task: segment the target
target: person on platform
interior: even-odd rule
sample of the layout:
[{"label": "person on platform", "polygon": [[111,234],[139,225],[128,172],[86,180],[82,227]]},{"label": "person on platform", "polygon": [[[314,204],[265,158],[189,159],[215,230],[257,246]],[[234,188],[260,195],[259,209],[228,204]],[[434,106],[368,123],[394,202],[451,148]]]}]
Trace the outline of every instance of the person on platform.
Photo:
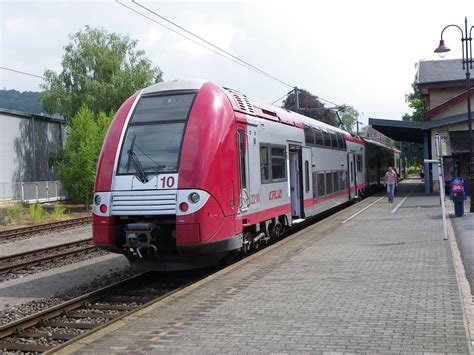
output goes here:
[{"label": "person on platform", "polygon": [[388,195],[388,201],[389,203],[393,203],[394,199],[395,186],[397,185],[398,181],[397,174],[393,170],[391,166],[389,166],[385,176],[384,186],[386,186]]}]

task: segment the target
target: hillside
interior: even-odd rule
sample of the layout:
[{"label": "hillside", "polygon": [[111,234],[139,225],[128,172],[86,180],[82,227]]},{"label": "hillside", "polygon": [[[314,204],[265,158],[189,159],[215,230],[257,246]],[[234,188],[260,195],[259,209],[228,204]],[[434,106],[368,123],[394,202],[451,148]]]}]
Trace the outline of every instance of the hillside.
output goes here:
[{"label": "hillside", "polygon": [[40,103],[39,100],[41,93],[39,92],[28,91],[22,92],[15,90],[0,90],[0,108],[30,113],[39,113],[44,112]]}]

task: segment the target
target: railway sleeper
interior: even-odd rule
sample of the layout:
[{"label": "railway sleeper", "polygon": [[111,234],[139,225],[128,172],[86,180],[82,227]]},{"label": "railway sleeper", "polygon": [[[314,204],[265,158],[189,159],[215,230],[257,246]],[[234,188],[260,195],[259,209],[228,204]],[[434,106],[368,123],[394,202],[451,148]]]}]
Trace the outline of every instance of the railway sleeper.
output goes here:
[{"label": "railway sleeper", "polygon": [[11,351],[27,352],[40,353],[45,352],[52,349],[55,346],[50,346],[38,344],[30,344],[11,342],[13,343],[1,341],[3,342],[0,342],[0,349]]}]

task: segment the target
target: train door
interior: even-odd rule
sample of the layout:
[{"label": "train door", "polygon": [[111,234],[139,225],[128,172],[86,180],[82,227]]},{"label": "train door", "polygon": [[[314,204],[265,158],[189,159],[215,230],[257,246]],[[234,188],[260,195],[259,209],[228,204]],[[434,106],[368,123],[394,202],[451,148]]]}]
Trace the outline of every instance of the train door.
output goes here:
[{"label": "train door", "polygon": [[238,126],[237,136],[238,142],[238,153],[240,177],[239,179],[240,189],[239,208],[240,212],[244,212],[248,210],[250,205],[250,196],[248,182],[248,137],[246,133],[245,126]]},{"label": "train door", "polygon": [[[302,147],[302,178],[303,202],[302,204],[304,208],[304,213],[309,212],[308,210],[313,204],[313,197],[312,174],[312,152],[311,148],[307,147]],[[311,202],[311,204],[306,204],[305,201]]]},{"label": "train door", "polygon": [[348,163],[349,175],[348,173],[349,181],[349,191],[350,199],[357,198],[357,169],[356,154],[352,152],[348,152]]},{"label": "train door", "polygon": [[302,176],[301,169],[302,153],[301,146],[297,145],[289,145],[289,158],[290,180],[291,207],[292,213],[292,217],[293,223],[300,220],[304,218],[303,200],[302,185]]}]

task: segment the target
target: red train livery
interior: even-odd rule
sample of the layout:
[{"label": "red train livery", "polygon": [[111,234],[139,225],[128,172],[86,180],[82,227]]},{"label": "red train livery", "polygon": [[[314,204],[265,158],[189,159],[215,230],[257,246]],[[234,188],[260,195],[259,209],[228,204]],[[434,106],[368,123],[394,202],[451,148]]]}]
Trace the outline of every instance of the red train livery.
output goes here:
[{"label": "red train livery", "polygon": [[400,172],[399,152],[375,142],[359,139],[342,130],[287,110],[250,99],[242,93],[202,80],[162,82],[141,90],[125,101],[116,114],[106,135],[98,163],[93,210],[93,240],[98,247],[124,254],[131,262],[153,270],[172,270],[196,268],[214,264],[231,253],[244,253],[282,235],[287,228],[310,217],[364,195],[368,190],[380,186],[386,166],[395,164]]}]

